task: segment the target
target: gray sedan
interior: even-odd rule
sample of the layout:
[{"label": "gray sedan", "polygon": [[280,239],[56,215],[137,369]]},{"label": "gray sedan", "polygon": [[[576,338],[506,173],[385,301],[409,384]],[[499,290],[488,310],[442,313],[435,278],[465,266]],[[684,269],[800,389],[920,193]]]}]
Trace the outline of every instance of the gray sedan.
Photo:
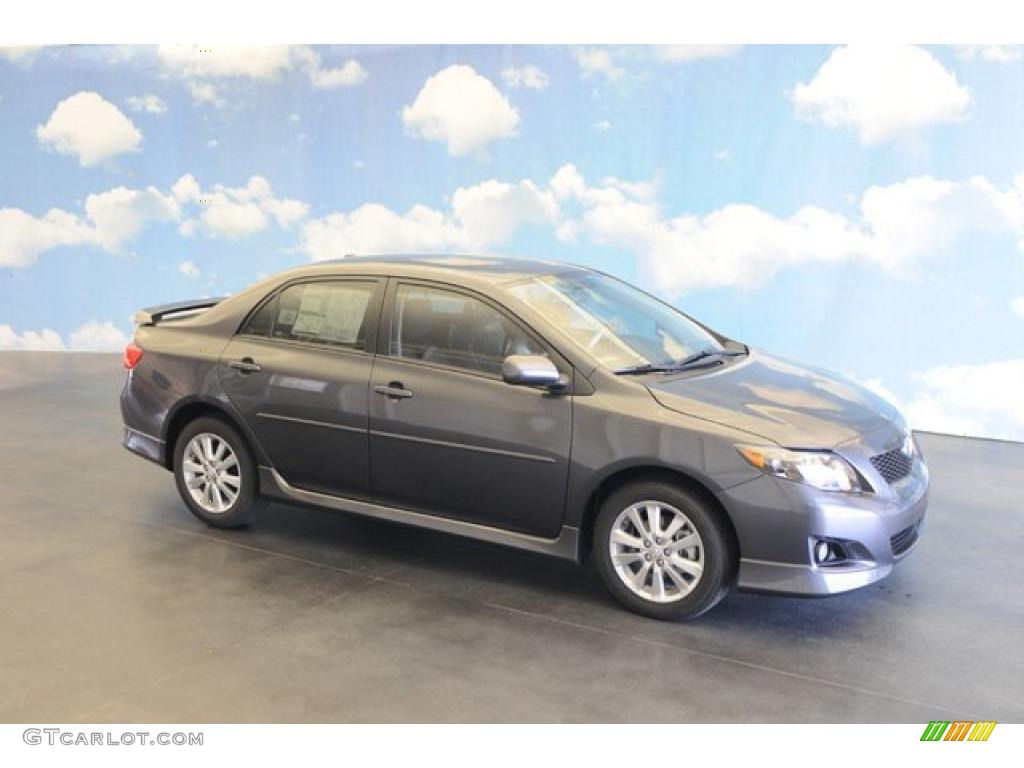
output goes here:
[{"label": "gray sedan", "polygon": [[125,350],[126,381],[121,398],[124,446],[172,471],[184,502],[197,517],[219,528],[242,525],[270,499],[405,523],[595,565],[613,595],[634,611],[664,619],[694,618],[712,608],[732,587],[797,595],[825,595],[864,586],[884,577],[913,548],[920,535],[927,502],[928,472],[899,411],[861,387],[823,370],[784,360],[725,337],[626,283],[599,272],[555,262],[471,257],[346,257],[277,274],[230,298],[184,302],[139,311],[134,341]]}]

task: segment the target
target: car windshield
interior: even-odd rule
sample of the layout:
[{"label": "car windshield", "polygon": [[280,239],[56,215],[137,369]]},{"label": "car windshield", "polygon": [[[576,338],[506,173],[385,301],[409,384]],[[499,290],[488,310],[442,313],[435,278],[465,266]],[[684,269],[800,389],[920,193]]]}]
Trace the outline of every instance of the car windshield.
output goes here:
[{"label": "car windshield", "polygon": [[602,364],[614,370],[621,370],[643,366],[669,366],[705,350],[716,352],[725,349],[713,336],[678,311],[628,284],[599,273],[574,272],[529,278],[508,288],[512,294],[530,306],[597,358]]}]

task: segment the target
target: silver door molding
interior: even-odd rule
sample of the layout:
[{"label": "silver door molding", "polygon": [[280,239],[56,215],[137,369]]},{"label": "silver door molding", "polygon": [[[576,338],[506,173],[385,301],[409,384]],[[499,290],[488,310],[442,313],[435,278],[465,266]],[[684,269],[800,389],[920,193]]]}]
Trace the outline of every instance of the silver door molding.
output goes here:
[{"label": "silver door molding", "polygon": [[451,518],[445,518],[404,509],[292,487],[273,467],[259,466],[260,493],[282,500],[313,505],[387,521],[406,524],[555,557],[579,562],[579,532],[577,528],[563,525],[557,537],[550,539]]}]

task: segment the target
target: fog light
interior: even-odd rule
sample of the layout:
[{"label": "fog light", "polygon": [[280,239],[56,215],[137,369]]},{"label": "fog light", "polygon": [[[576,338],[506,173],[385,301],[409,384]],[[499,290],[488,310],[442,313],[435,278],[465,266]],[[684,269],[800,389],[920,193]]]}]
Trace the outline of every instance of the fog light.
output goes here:
[{"label": "fog light", "polygon": [[851,558],[843,544],[839,541],[822,539],[815,542],[813,550],[815,563],[821,565],[840,565],[845,563]]},{"label": "fog light", "polygon": [[815,558],[818,563],[824,562],[828,559],[830,550],[828,542],[820,541],[815,545]]}]

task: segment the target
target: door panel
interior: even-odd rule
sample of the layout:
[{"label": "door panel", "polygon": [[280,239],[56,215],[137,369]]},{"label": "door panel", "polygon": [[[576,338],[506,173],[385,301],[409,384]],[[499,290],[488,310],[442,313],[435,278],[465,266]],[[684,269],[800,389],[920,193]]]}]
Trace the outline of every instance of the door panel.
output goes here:
[{"label": "door panel", "polygon": [[275,468],[289,483],[297,487],[359,499],[369,499],[368,387],[372,361],[371,355],[384,284],[380,279],[357,278],[308,280],[289,284],[267,299],[247,320],[242,333],[233,339],[223,353],[219,369],[222,386],[258,438]]},{"label": "door panel", "polygon": [[551,537],[558,534],[563,514],[571,430],[571,398],[531,388],[508,385],[499,380],[387,358],[377,358],[372,377],[373,385],[398,386],[412,394],[398,399],[370,390],[371,484],[375,502]]},{"label": "door panel", "polygon": [[[369,489],[367,388],[372,359],[369,355],[333,350],[308,349],[301,346],[238,336],[226,347],[220,368],[222,385],[257,437],[277,470],[289,483],[298,487],[355,498],[368,499]],[[260,366],[260,371],[247,373],[231,367],[226,362],[250,359]]]},{"label": "door panel", "polygon": [[483,298],[443,286],[398,281],[389,289],[387,330],[382,328],[381,353],[374,362],[369,396],[371,489],[376,502],[552,538],[561,528],[570,451],[572,407],[571,396],[542,389],[505,384],[496,374],[505,354],[545,353],[539,341]]}]

